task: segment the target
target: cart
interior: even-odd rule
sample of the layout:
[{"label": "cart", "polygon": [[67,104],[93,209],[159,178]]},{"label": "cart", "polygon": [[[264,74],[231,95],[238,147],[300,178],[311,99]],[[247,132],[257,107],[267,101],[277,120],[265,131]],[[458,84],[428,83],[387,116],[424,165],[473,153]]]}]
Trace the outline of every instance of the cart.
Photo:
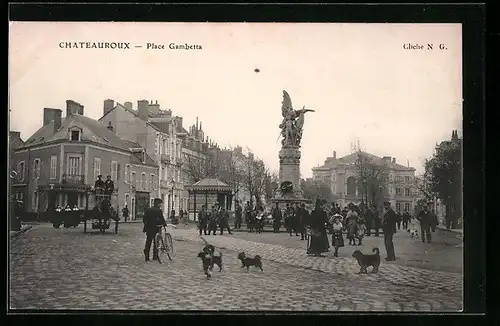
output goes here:
[{"label": "cart", "polygon": [[[117,234],[119,226],[118,201],[118,195],[116,190],[111,193],[105,193],[98,189],[90,189],[86,195],[86,204],[84,218],[84,233],[93,233],[93,230],[98,230],[99,233],[103,234],[110,229],[113,221],[114,221],[114,233]],[[94,207],[89,211],[89,197],[93,199]],[[91,231],[88,230],[88,221],[90,221]]]}]

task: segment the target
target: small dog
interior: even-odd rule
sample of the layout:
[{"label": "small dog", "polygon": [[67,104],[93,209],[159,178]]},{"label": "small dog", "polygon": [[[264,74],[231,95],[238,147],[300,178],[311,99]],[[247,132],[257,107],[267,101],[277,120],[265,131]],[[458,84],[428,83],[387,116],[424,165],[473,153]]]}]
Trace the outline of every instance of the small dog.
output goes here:
[{"label": "small dog", "polygon": [[414,229],[409,229],[408,232],[409,233],[411,238],[418,238],[418,230]]},{"label": "small dog", "polygon": [[248,273],[250,265],[251,266],[255,266],[258,267],[262,272],[263,270],[262,266],[261,257],[258,255],[254,256],[253,258],[247,257],[246,256],[244,252],[240,252],[237,257],[242,263],[242,267],[246,267]]},{"label": "small dog", "polygon": [[203,268],[204,272],[207,277],[207,279],[211,278],[212,274],[212,271],[214,264],[213,260],[211,255],[203,252],[200,252],[197,257],[201,259],[203,264]]},{"label": "small dog", "polygon": [[354,251],[352,255],[357,261],[360,267],[360,272],[357,274],[367,273],[367,267],[371,266],[373,267],[372,272],[373,273],[377,273],[380,263],[380,253],[378,248],[373,248],[373,250],[374,254],[370,255],[364,254],[360,251],[358,250]]}]

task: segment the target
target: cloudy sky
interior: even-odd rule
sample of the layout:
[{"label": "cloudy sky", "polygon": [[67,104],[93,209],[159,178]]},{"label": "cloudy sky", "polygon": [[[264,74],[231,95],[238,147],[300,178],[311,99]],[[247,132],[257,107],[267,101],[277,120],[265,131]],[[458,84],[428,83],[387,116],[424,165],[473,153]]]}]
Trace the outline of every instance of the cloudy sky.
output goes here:
[{"label": "cloudy sky", "polygon": [[[109,98],[122,102],[133,101],[135,109],[139,99],[158,101],[162,109],[172,109],[174,115],[183,116],[186,129],[199,116],[206,134],[223,146],[247,146],[273,169],[279,169],[278,160],[282,91],[287,90],[296,109],[306,106],[317,112],[307,114],[303,133],[301,171],[304,177],[311,177],[311,168],[321,164],[335,149],[338,157],[351,154],[351,143],[359,142],[363,150],[379,156],[391,156],[404,165],[409,161],[420,173],[425,158],[431,155],[435,143],[450,137],[452,129],[462,129],[462,79],[461,24],[267,24],[231,23],[204,24],[161,23],[15,23],[10,24],[10,129],[19,131],[25,140],[42,125],[44,107],[61,108],[65,113],[65,101],[71,99],[85,105],[85,115],[97,119],[102,115],[103,100]],[[131,42],[130,50],[60,48],[60,42]],[[169,43],[202,45],[202,50],[168,50]],[[434,44],[434,50],[405,50],[402,45],[407,44]],[[147,42],[166,45],[164,50],[149,50],[145,49]],[[439,44],[445,44],[447,50],[438,50]]]}]

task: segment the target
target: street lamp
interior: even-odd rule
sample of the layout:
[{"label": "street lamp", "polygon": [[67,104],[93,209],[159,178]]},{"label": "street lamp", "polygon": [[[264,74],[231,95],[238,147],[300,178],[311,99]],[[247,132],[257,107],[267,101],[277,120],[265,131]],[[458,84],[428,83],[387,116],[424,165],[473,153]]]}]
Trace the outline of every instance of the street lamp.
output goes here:
[{"label": "street lamp", "polygon": [[176,216],[171,216],[171,213],[174,209],[174,191],[175,181],[173,177],[171,183],[172,184],[172,188],[170,189],[172,189],[171,202],[171,212],[169,214],[171,219],[172,219]]}]

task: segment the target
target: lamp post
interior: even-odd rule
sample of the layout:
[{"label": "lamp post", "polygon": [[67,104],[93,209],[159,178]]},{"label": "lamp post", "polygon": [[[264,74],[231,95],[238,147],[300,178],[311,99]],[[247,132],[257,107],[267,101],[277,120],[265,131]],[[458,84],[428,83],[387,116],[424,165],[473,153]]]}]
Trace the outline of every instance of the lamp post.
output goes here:
[{"label": "lamp post", "polygon": [[[171,190],[172,188],[171,203],[171,212],[168,214],[171,215],[172,210],[174,210],[174,191],[175,181],[172,177],[171,185],[172,183],[172,187]],[[170,216],[171,219],[172,219],[176,216]]]}]

